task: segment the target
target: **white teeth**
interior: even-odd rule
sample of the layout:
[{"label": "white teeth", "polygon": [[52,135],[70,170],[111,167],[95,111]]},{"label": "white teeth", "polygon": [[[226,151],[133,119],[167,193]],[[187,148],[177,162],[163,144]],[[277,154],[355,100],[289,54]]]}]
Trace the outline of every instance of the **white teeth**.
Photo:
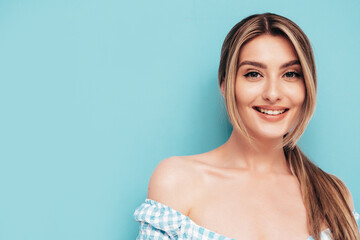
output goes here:
[{"label": "white teeth", "polygon": [[261,108],[257,108],[263,113],[265,113],[271,115],[276,115],[281,114],[286,111],[284,110],[286,109],[280,110],[269,110]]}]

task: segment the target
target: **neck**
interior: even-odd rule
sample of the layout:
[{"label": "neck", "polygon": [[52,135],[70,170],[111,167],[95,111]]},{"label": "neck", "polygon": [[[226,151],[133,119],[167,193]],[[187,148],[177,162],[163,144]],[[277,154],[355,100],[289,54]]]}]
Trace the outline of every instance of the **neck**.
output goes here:
[{"label": "neck", "polygon": [[259,173],[263,174],[270,173],[279,173],[286,174],[291,173],[287,166],[284,152],[282,148],[277,146],[283,142],[282,137],[278,139],[263,139],[255,138],[253,145],[255,146],[250,145],[246,138],[239,133],[234,130],[233,131],[228,141],[219,148],[219,151],[224,162],[228,167],[239,168],[246,170],[253,173]]}]

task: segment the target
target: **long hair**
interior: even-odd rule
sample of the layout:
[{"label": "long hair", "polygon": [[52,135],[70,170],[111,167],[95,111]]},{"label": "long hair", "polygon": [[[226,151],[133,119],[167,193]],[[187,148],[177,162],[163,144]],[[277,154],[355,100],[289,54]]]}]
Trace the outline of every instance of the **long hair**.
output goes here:
[{"label": "long hair", "polygon": [[229,32],[224,41],[221,52],[221,56],[218,74],[219,85],[224,84],[224,94],[226,109],[231,123],[234,129],[246,137],[251,145],[254,139],[250,136],[245,127],[238,112],[235,97],[235,82],[240,51],[242,46],[246,43],[260,35],[267,34],[274,36],[281,36],[289,40],[295,49],[299,59],[303,74],[305,86],[305,98],[297,124],[284,136],[282,145],[286,158],[287,163],[293,175],[297,177],[301,190],[303,200],[306,209],[307,225],[311,235],[317,240],[321,240],[321,227],[320,223],[325,222],[331,230],[333,239],[338,240],[358,240],[360,239],[358,226],[351,210],[348,205],[346,200],[350,194],[345,185],[340,179],[333,175],[325,172],[313,163],[298,147],[297,142],[308,124],[315,110],[316,103],[317,81],[315,62],[311,45],[307,37],[300,27],[290,20],[282,16],[272,13],[265,13],[261,14],[255,14],[247,17],[235,25]]}]

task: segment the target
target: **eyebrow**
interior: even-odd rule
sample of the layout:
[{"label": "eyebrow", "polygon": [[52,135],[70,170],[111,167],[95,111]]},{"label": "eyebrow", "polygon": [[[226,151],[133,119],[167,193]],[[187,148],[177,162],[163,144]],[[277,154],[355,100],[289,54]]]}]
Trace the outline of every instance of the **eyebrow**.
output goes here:
[{"label": "eyebrow", "polygon": [[[244,61],[240,63],[238,67],[239,68],[244,65],[250,65],[265,69],[267,69],[267,66],[264,64],[259,62],[251,61]],[[291,61],[290,61],[280,66],[280,68],[284,68],[294,65],[300,65],[300,61],[298,60],[293,60]]]}]

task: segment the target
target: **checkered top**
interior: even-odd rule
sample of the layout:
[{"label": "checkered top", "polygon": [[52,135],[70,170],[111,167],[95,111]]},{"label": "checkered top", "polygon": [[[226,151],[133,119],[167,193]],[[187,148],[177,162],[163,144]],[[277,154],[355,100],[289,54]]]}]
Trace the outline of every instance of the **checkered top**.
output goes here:
[{"label": "checkered top", "polygon": [[[231,238],[221,235],[198,225],[188,217],[168,206],[148,198],[134,211],[134,217],[136,221],[140,222],[139,233],[137,240],[190,240],[236,240]],[[327,229],[321,232],[321,240],[329,240],[331,239],[329,235],[331,235],[330,229]],[[354,210],[353,214],[357,222],[359,219],[359,214]],[[305,240],[313,240],[312,235]]]}]

